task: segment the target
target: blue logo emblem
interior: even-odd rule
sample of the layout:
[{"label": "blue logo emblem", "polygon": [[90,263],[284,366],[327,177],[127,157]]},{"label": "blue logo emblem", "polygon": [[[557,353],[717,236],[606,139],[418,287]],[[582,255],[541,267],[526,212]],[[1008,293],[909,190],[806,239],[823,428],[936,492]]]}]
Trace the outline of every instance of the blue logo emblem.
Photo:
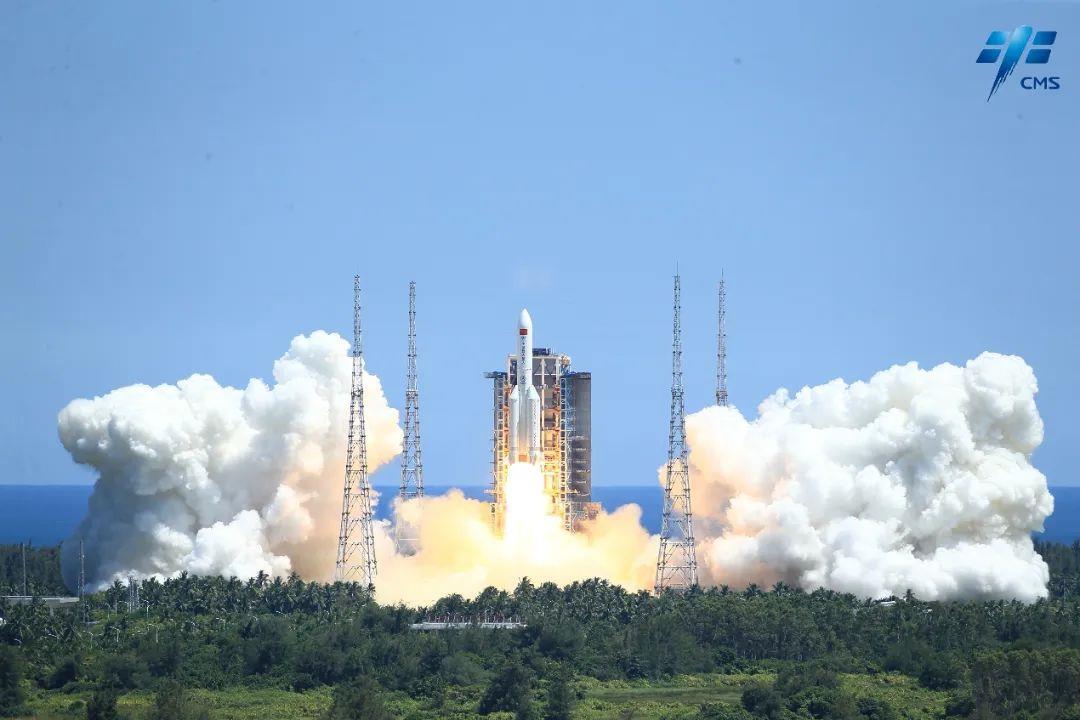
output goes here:
[{"label": "blue logo emblem", "polygon": [[[996,63],[1001,60],[987,102],[1012,73],[1027,49],[1025,63],[1041,65],[1048,63],[1052,46],[1056,39],[1057,31],[1042,31],[1034,32],[1032,26],[1022,25],[1011,31],[992,31],[986,41],[986,45],[977,58],[976,63]],[[1002,47],[1005,53],[1002,58]]]}]

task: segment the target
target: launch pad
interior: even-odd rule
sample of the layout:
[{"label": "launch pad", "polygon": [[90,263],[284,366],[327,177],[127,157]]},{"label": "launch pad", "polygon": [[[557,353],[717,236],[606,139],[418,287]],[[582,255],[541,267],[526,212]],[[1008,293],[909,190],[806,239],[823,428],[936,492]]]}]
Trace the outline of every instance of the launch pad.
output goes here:
[{"label": "launch pad", "polygon": [[[493,526],[500,532],[504,529],[505,489],[510,467],[514,462],[530,462],[539,468],[544,480],[544,493],[549,503],[547,513],[558,517],[565,530],[577,530],[583,521],[595,517],[600,507],[591,500],[591,373],[571,371],[571,357],[544,347],[532,347],[532,320],[524,309],[518,323],[517,353],[507,355],[505,370],[485,373],[493,382],[493,442],[492,475],[490,489]],[[528,389],[518,386],[529,381]]]}]

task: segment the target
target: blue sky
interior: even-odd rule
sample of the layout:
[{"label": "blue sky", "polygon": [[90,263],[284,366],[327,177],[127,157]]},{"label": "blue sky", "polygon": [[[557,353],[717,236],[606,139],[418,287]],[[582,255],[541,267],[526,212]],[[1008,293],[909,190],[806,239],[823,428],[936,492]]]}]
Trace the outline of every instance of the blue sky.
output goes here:
[{"label": "blue sky", "polygon": [[[1080,392],[1077,171],[1080,166],[1080,5],[1071,3],[741,3],[330,3],[315,13],[277,3],[27,2],[0,4],[0,314],[3,330],[0,483],[90,483],[89,472],[72,464],[56,438],[55,415],[67,401],[135,382],[158,384],[203,371],[236,386],[269,372],[294,334],[321,328],[349,332],[352,273],[364,277],[366,355],[399,408],[403,391],[407,282],[417,280],[426,479],[431,484],[485,483],[489,462],[490,387],[482,375],[512,351],[517,311],[530,308],[539,345],[554,346],[594,373],[594,477],[597,484],[649,484],[665,454],[670,358],[670,278],[677,262],[683,274],[688,409],[712,402],[715,283],[723,267],[729,284],[730,383],[733,402],[747,413],[776,388],[862,378],[897,362],[962,362],[987,349],[1023,355],[1037,372],[1047,440],[1034,459],[1053,484],[1079,484],[1080,429],[1072,409]],[[1023,65],[988,104],[994,67],[974,63],[988,32],[1024,24],[1059,32],[1050,63],[1037,70],[1061,77],[1062,90],[1025,92],[1018,85]],[[394,482],[395,467],[375,481]]]}]

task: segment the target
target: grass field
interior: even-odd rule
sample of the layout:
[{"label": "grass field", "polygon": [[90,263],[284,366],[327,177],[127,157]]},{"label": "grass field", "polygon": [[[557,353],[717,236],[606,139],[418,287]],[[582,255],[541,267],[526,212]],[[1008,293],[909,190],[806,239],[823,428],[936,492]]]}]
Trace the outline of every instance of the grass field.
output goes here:
[{"label": "grass field", "polygon": [[[739,704],[743,687],[750,682],[772,680],[770,675],[695,675],[676,677],[663,682],[602,682],[586,679],[576,684],[582,696],[574,715],[582,720],[618,718],[625,720],[677,720],[694,717],[703,703]],[[190,694],[194,702],[207,710],[210,718],[225,720],[288,720],[320,717],[331,704],[331,689],[325,687],[301,693],[269,688],[238,687],[222,690],[193,690]],[[858,697],[874,697],[886,700],[900,711],[901,717],[919,720],[942,717],[947,694],[922,689],[913,678],[895,674],[843,676],[843,684]],[[474,709],[482,691],[480,687],[450,688],[438,701],[412,699],[400,693],[387,694],[387,706],[395,716],[417,720],[432,718],[477,718]],[[43,720],[84,718],[89,693],[38,692],[31,696],[28,705],[32,714],[23,717]],[[154,701],[153,692],[139,691],[123,694],[117,706],[123,716],[136,720],[151,717]],[[503,714],[495,714],[487,717],[494,720]]]},{"label": "grass field", "polygon": [[586,681],[579,686],[584,693],[584,697],[578,707],[576,715],[584,720],[607,718],[631,718],[645,720],[652,718],[687,718],[695,716],[702,704],[709,703],[739,704],[743,685],[754,680],[772,680],[768,675],[695,675],[676,677],[662,683],[617,681],[605,683]]},{"label": "grass field", "polygon": [[[217,691],[191,690],[190,694],[195,703],[207,710],[210,717],[232,720],[288,720],[292,718],[318,718],[330,705],[330,688],[321,688],[303,693],[295,693],[286,690],[242,687]],[[43,719],[85,717],[85,704],[91,693],[71,693],[51,692],[38,694],[28,703],[33,714],[26,717]],[[137,691],[123,694],[117,702],[118,711],[124,716],[138,720],[149,716],[154,704],[154,693],[146,691]]]}]

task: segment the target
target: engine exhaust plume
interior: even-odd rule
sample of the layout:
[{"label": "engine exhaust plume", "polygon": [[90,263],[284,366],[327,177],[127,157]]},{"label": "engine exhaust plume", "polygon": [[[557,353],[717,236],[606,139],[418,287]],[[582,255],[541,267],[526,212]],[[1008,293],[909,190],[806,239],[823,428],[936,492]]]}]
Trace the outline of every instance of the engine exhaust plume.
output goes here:
[{"label": "engine exhaust plume", "polygon": [[[641,525],[641,508],[628,504],[611,513],[602,513],[579,533],[566,532],[556,516],[548,513],[549,499],[544,492],[542,474],[535,465],[523,462],[511,465],[506,482],[505,533],[493,532],[488,503],[466,499],[457,489],[444,496],[426,496],[422,503],[412,499],[398,505],[398,518],[417,523],[422,530],[417,554],[408,556],[397,554],[388,540],[378,541],[380,574],[377,596],[380,601],[426,604],[453,592],[471,597],[490,585],[511,591],[524,576],[537,583],[547,581],[563,584],[595,577],[604,578],[636,591],[651,585],[657,548],[656,541]],[[386,539],[393,535],[385,523],[380,532]]]}]

